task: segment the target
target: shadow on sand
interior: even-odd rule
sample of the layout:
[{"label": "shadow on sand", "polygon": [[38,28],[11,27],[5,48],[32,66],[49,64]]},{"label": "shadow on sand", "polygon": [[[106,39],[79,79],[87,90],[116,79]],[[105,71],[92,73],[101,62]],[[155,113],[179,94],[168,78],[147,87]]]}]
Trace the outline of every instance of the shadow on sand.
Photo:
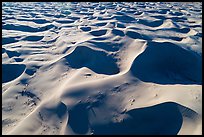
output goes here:
[{"label": "shadow on sand", "polygon": [[[119,122],[112,122],[110,119],[110,122],[105,124],[100,124],[90,125],[91,118],[88,117],[88,109],[86,108],[86,104],[79,104],[69,111],[69,119],[68,123],[74,132],[80,134],[87,133],[90,126],[93,132],[93,134],[98,135],[133,135],[176,135],[179,131],[182,125],[183,121],[183,112],[180,110],[188,110],[185,112],[187,112],[189,116],[195,116],[197,113],[190,109],[176,103],[172,102],[167,102],[159,104],[152,106],[143,108],[135,109],[130,110],[120,115],[126,115],[126,118]],[[101,115],[96,113],[95,115],[96,117]]]},{"label": "shadow on sand", "polygon": [[22,74],[26,67],[24,64],[2,64],[2,83],[9,82],[15,79],[21,75]]},{"label": "shadow on sand", "polygon": [[130,70],[132,74],[141,80],[145,82],[151,82],[159,84],[201,84],[202,82],[202,69],[201,56],[194,52],[189,50],[184,49],[172,43],[166,42],[161,43],[155,42],[149,42],[147,47],[143,53],[136,57],[132,65]]}]

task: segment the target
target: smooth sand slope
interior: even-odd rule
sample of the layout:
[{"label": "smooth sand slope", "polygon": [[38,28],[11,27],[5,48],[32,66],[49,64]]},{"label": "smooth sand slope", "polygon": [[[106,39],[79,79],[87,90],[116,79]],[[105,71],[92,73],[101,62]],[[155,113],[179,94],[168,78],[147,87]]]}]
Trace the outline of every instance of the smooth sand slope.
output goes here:
[{"label": "smooth sand slope", "polygon": [[97,135],[106,134],[167,135],[186,135],[190,134],[197,135],[202,134],[202,27],[202,3],[193,2],[189,3],[139,2],[118,2],[92,3],[88,2],[56,3],[19,3],[2,3],[2,128],[3,134],[32,134],[36,135],[45,134],[76,134]]}]

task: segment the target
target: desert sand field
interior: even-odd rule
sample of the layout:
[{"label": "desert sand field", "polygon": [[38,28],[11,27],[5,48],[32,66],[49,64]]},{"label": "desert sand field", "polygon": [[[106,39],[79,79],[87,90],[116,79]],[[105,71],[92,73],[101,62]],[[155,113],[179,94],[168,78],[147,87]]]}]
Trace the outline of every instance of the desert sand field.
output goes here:
[{"label": "desert sand field", "polygon": [[184,3],[168,2],[62,2],[2,2],[2,133],[6,134],[59,135],[77,135],[81,134],[90,135],[112,134],[156,135],[202,135],[202,3],[196,2]]}]

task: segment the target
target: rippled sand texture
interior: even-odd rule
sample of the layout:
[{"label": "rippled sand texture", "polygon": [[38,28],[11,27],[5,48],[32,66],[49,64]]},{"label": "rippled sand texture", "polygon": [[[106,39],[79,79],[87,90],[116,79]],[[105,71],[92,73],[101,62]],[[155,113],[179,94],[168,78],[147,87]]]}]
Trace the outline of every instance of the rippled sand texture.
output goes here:
[{"label": "rippled sand texture", "polygon": [[166,3],[161,2],[155,3],[130,2],[96,3],[75,2],[71,3],[43,3],[39,2],[31,3],[20,2],[22,3],[2,3],[2,127],[3,134],[95,134],[139,134],[154,135],[191,134],[202,134],[202,57],[202,3],[193,2],[189,3]]}]

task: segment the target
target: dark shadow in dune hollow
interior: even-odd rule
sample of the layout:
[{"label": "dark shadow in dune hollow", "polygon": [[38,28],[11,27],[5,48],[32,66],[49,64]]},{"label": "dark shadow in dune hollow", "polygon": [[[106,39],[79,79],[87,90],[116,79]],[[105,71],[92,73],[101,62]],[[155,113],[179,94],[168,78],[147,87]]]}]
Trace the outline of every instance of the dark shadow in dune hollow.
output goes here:
[{"label": "dark shadow in dune hollow", "polygon": [[69,119],[67,124],[69,124],[72,129],[75,133],[83,134],[87,133],[87,132],[89,128],[88,113],[86,109],[86,104],[80,104],[76,106],[71,110],[69,112]]},{"label": "dark shadow in dune hollow", "polygon": [[9,82],[15,79],[21,75],[22,74],[26,67],[24,64],[2,64],[2,83]]},{"label": "dark shadow in dune hollow", "polygon": [[42,39],[43,39],[44,36],[28,36],[26,37],[22,40],[31,41],[38,41]]},{"label": "dark shadow in dune hollow", "polygon": [[158,27],[163,24],[164,21],[162,20],[156,20],[152,21],[148,20],[140,19],[139,20],[137,23],[148,26],[153,27]]},{"label": "dark shadow in dune hollow", "polygon": [[22,62],[24,60],[21,58],[12,58],[17,62]]},{"label": "dark shadow in dune hollow", "polygon": [[51,115],[56,115],[58,118],[62,120],[64,116],[65,116],[67,111],[67,106],[62,102],[60,102],[54,106],[45,108],[42,110],[41,111],[41,112],[45,117],[46,115],[49,120],[49,117],[53,116]]},{"label": "dark shadow in dune hollow", "polygon": [[126,33],[127,36],[134,39],[141,39],[145,40],[150,41],[153,39],[148,36],[143,34],[141,34],[135,31],[128,30]]},{"label": "dark shadow in dune hollow", "polygon": [[112,32],[113,34],[118,35],[122,37],[125,36],[124,32],[118,29],[113,29]]},{"label": "dark shadow in dune hollow", "polygon": [[116,16],[112,16],[118,21],[124,23],[130,23],[135,21],[135,18],[132,17],[127,15],[114,15]]},{"label": "dark shadow in dune hollow", "polygon": [[192,51],[184,49],[172,43],[166,42],[161,43],[155,42],[149,42],[147,47],[143,53],[136,57],[132,65],[130,70],[132,74],[141,80],[145,82],[151,82],[159,84],[201,84],[202,82],[202,69],[201,56],[198,54]]},{"label": "dark shadow in dune hollow", "polygon": [[5,24],[7,25],[3,25],[2,28],[2,29],[9,30],[14,30],[26,32],[40,32],[48,30],[52,28],[58,28],[56,26],[52,24],[48,25],[38,28],[36,28],[24,25],[19,25],[9,24]]},{"label": "dark shadow in dune hollow", "polygon": [[97,51],[87,47],[83,46],[78,46],[73,52],[65,57],[64,57],[67,63],[70,67],[80,69],[78,68],[86,67],[97,73],[102,74],[112,75],[115,74],[119,73],[119,69],[116,63],[117,60],[115,59],[111,56],[106,54],[105,52],[101,51]]},{"label": "dark shadow in dune hollow", "polygon": [[94,36],[101,36],[106,34],[107,32],[107,30],[105,29],[101,30],[99,30],[91,31],[90,34]]},{"label": "dark shadow in dune hollow", "polygon": [[[86,108],[86,104],[79,104],[69,111],[69,120],[67,124],[69,124],[72,129],[75,133],[82,134],[87,133],[89,128],[90,127],[93,132],[94,135],[176,135],[179,131],[181,127],[183,122],[183,118],[181,110],[186,110],[186,112],[189,116],[193,116],[197,115],[197,113],[190,109],[176,103],[172,102],[167,102],[148,107],[129,110],[123,114],[121,115],[126,115],[128,116],[121,121],[119,122],[111,122],[104,124],[96,124],[94,125],[90,124],[91,118],[88,118],[88,109]],[[99,115],[101,115],[96,113],[95,116]]]},{"label": "dark shadow in dune hollow", "polygon": [[130,134],[141,135],[174,135],[178,133],[182,125],[183,120],[182,116],[177,107],[177,104],[173,103],[164,103],[157,105],[153,106],[144,108],[134,109],[127,112],[126,113],[129,117],[123,120],[122,122],[118,123],[110,123],[106,125],[97,125],[93,127],[94,133],[95,135],[100,134],[98,135],[107,134],[118,134],[123,135],[127,134],[132,135]]},{"label": "dark shadow in dune hollow", "polygon": [[36,73],[36,72],[35,68],[29,68],[31,69],[26,69],[25,73],[31,76],[35,73]]},{"label": "dark shadow in dune hollow", "polygon": [[5,49],[5,51],[7,54],[9,58],[15,57],[19,57],[21,54],[20,53],[16,51],[12,51],[8,50]]},{"label": "dark shadow in dune hollow", "polygon": [[84,31],[91,31],[91,27],[81,27],[80,29]]},{"label": "dark shadow in dune hollow", "polygon": [[7,44],[18,42],[19,41],[15,39],[20,37],[9,37],[7,38],[2,38],[2,45]]}]

